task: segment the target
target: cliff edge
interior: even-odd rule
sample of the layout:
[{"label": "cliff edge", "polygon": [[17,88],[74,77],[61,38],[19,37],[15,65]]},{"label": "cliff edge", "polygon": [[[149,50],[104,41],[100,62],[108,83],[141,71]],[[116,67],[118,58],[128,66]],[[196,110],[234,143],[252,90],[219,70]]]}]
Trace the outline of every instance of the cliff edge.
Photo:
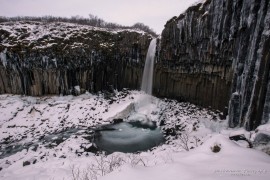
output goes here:
[{"label": "cliff edge", "polygon": [[85,91],[94,92],[105,90],[128,88],[137,89],[140,87],[143,66],[149,43],[153,37],[149,34],[142,31],[130,29],[113,29],[101,28],[85,25],[81,25],[69,23],[57,22],[14,21],[16,22],[6,22],[0,23],[0,94],[4,93],[21,94],[35,96],[54,94],[63,94],[63,95],[84,93]]}]

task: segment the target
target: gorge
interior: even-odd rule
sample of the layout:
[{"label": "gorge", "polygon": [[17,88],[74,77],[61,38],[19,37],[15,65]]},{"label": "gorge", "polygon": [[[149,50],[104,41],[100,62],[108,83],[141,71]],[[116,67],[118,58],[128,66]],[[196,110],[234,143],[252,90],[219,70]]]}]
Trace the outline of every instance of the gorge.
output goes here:
[{"label": "gorge", "polygon": [[[56,179],[89,180],[180,180],[200,179],[205,180],[227,179],[232,180],[268,180],[270,176],[270,17],[270,0],[201,0],[191,6],[179,15],[173,17],[166,22],[162,32],[159,36],[150,28],[142,23],[126,26],[107,22],[91,14],[86,18],[80,15],[71,18],[50,16],[36,17],[12,17],[0,16],[0,179],[11,180],[17,179],[40,180]],[[115,11],[120,15],[119,19],[129,19],[135,15],[147,18],[142,12],[146,9],[152,18],[160,20],[154,9],[169,11],[176,7],[176,2],[166,1],[171,9],[166,9],[159,0],[141,1],[106,1],[83,0],[75,4],[72,0],[59,0],[61,9],[71,4],[70,11],[78,8],[81,12],[84,7],[98,9],[99,4],[103,13],[109,7],[108,13]],[[6,1],[0,5],[0,15],[9,3],[12,9],[27,4],[37,9],[42,5],[56,8],[56,2],[44,1],[35,1],[36,6],[26,0],[19,2]],[[183,6],[192,1],[176,0]],[[130,7],[137,10],[135,14],[131,13]]]},{"label": "gorge", "polygon": [[[270,11],[268,0],[235,1],[231,0],[206,0],[187,9],[183,14],[174,17],[167,22],[161,36],[157,40],[157,45],[154,71],[153,76],[153,95],[160,97],[167,97],[194,103],[201,106],[219,110],[224,118],[228,114],[230,127],[244,126],[248,130],[254,129],[259,125],[268,122],[270,109],[269,65],[269,31]],[[141,31],[129,30],[112,31],[105,29],[65,23],[21,22],[8,22],[0,24],[1,41],[0,48],[1,53],[0,72],[0,93],[22,94],[36,96],[52,94],[80,94],[86,91],[92,92],[118,90],[123,88],[140,89],[144,63],[148,46],[153,36]]]}]

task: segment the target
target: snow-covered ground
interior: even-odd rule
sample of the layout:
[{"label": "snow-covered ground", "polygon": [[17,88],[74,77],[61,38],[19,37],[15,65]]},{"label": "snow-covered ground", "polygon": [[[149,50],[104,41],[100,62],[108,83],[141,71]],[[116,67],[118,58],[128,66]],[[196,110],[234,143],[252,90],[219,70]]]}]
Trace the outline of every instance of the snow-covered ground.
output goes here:
[{"label": "snow-covered ground", "polygon": [[[270,156],[260,150],[247,147],[250,145],[245,141],[233,141],[228,138],[235,135],[244,135],[251,143],[259,132],[270,134],[270,124],[259,126],[256,131],[248,132],[241,128],[235,129],[227,129],[227,121],[219,119],[218,113],[187,103],[182,103],[172,100],[150,97],[138,91],[123,91],[110,95],[94,95],[87,93],[78,97],[70,96],[32,97],[13,95],[0,95],[0,179],[10,180],[21,179],[77,179],[125,180],[140,179],[144,180],[171,179],[269,179],[270,173]],[[100,154],[95,155],[90,148],[94,146],[89,139],[94,128],[102,124],[112,123],[114,119],[122,118],[126,121],[140,118],[145,117],[156,122],[164,132],[166,143],[145,152],[135,153],[124,153],[116,152],[109,155]],[[63,137],[63,132],[67,132]]]}]

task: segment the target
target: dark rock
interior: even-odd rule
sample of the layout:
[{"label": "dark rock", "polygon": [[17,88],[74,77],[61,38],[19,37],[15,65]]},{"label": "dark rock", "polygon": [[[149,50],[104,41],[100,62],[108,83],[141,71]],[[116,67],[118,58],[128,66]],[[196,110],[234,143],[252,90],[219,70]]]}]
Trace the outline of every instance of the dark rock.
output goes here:
[{"label": "dark rock", "polygon": [[96,153],[100,150],[95,146],[97,145],[92,144],[92,145],[88,147],[86,146],[84,149],[85,152],[89,152],[97,154]]},{"label": "dark rock", "polygon": [[123,122],[123,119],[113,119],[113,124],[115,124]]},{"label": "dark rock", "polygon": [[225,120],[226,119],[226,115],[222,114],[224,113],[219,113],[218,115],[221,120]]},{"label": "dark rock", "polygon": [[27,144],[29,145],[25,144],[26,147],[29,147],[28,150],[32,150],[32,151],[36,152],[39,146],[38,144],[34,144],[31,143]]},{"label": "dark rock", "polygon": [[[253,130],[259,125],[268,122],[270,115],[270,63],[269,59],[270,53],[270,7],[269,0],[253,1],[213,0],[208,0],[203,3],[199,3],[191,7],[184,13],[177,17],[172,18],[166,23],[165,28],[162,33],[161,41],[158,45],[160,49],[155,67],[155,79],[153,93],[160,96],[164,96],[192,102],[205,107],[211,106],[214,109],[218,109],[222,112],[226,112],[226,108],[229,107],[229,123],[230,127],[243,126],[248,130]],[[224,113],[224,119],[228,113]]]},{"label": "dark rock", "polygon": [[246,141],[251,149],[253,146],[251,142],[243,135],[236,135],[234,136],[230,136],[229,139],[235,141],[242,141],[240,140],[245,141]]},{"label": "dark rock", "polygon": [[113,99],[109,100],[109,102],[108,102],[110,105],[114,103],[115,101],[116,100],[111,100]]},{"label": "dark rock", "polygon": [[31,164],[29,161],[24,161],[23,164],[23,166],[27,166]]},{"label": "dark rock", "polygon": [[241,140],[245,140],[246,141],[247,140],[244,135],[236,135],[234,136],[230,136],[229,139],[232,140],[237,141]]},{"label": "dark rock", "polygon": [[167,123],[165,123],[165,119],[161,119],[159,123],[159,126],[163,126]]},{"label": "dark rock", "polygon": [[61,158],[65,159],[67,157],[64,155],[62,155],[58,158]]},{"label": "dark rock", "polygon": [[165,130],[165,135],[168,136],[176,136],[176,130],[173,128],[168,128],[166,129]]},{"label": "dark rock", "polygon": [[253,142],[253,145],[256,146],[262,145],[266,145],[270,143],[270,135],[262,133],[258,133],[255,138]]},{"label": "dark rock", "polygon": [[45,136],[46,135],[39,135],[41,136],[37,139],[42,140],[43,140]]},{"label": "dark rock", "polygon": [[40,158],[41,160],[45,158],[46,156],[46,154],[43,154]]},{"label": "dark rock", "polygon": [[221,148],[221,145],[216,145],[218,144],[214,145],[215,146],[211,147],[212,152],[216,153],[220,152]]},{"label": "dark rock", "polygon": [[34,159],[32,163],[32,164],[36,164],[37,160],[38,159]]}]

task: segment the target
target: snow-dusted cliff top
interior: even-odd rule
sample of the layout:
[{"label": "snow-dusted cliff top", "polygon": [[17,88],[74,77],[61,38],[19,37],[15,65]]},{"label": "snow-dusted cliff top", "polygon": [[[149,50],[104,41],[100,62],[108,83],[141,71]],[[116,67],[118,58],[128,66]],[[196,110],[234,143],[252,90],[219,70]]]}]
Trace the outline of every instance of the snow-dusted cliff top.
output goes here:
[{"label": "snow-dusted cliff top", "polygon": [[[58,40],[68,41],[76,37],[84,39],[89,40],[88,36],[91,31],[91,33],[100,32],[104,32],[114,34],[121,32],[132,32],[141,34],[145,34],[145,32],[140,30],[132,29],[112,29],[95,27],[87,25],[82,25],[69,23],[57,22],[51,22],[53,23],[45,22],[23,21],[19,21],[17,22],[6,22],[0,24],[0,46],[9,47],[16,46],[19,44],[26,46],[31,46],[35,45],[35,48],[44,48],[56,45]],[[88,45],[78,42],[74,42],[73,45],[75,47],[80,45],[80,47]],[[113,46],[113,44],[100,44],[100,46]]]}]

